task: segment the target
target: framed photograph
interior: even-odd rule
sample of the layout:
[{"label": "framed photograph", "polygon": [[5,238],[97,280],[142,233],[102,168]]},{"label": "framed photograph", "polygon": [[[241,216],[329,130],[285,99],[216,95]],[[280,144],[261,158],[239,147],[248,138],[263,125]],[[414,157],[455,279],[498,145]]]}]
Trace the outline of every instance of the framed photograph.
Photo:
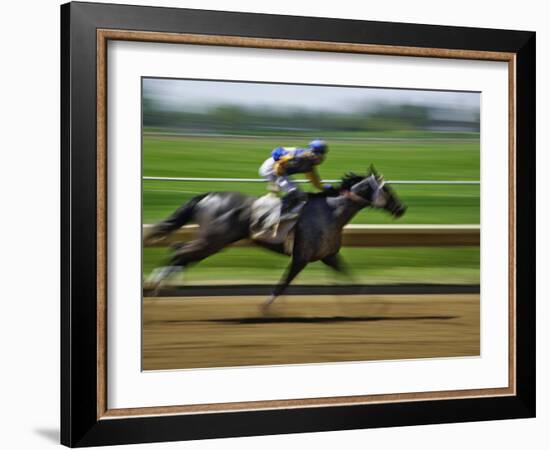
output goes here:
[{"label": "framed photograph", "polygon": [[535,417],[535,32],[85,3],[71,3],[61,6],[62,219],[61,378],[61,442],[71,447]]}]

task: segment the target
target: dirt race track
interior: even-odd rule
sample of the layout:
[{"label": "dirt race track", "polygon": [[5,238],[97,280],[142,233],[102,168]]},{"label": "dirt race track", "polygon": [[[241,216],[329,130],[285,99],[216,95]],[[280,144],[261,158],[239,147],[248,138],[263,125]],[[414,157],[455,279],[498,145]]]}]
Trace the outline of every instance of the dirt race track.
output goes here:
[{"label": "dirt race track", "polygon": [[479,294],[435,294],[429,295],[315,295],[284,296],[277,300],[267,316],[260,309],[264,296],[220,297],[145,297],[143,307],[143,369],[148,370],[216,367],[252,365],[307,363],[461,356],[472,356],[480,354],[480,309]]}]

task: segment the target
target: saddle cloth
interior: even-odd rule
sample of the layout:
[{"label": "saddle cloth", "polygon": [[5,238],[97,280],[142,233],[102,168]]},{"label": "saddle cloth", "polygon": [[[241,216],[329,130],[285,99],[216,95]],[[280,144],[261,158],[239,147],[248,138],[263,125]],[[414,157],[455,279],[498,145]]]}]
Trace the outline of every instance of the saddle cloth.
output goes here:
[{"label": "saddle cloth", "polygon": [[293,218],[280,223],[281,203],[281,199],[271,192],[259,198],[253,203],[252,208],[250,232],[253,240],[274,244],[285,243],[285,250],[291,250],[293,239],[293,229],[299,217],[299,213],[304,206],[303,202],[298,205],[291,211]]}]

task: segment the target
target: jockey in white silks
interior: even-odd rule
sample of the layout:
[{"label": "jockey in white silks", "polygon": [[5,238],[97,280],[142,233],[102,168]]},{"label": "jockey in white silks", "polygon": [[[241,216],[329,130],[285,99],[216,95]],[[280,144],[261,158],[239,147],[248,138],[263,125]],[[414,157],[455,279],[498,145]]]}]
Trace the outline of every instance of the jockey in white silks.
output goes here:
[{"label": "jockey in white silks", "polygon": [[317,165],[321,164],[324,160],[328,151],[328,147],[325,141],[317,139],[310,142],[306,148],[286,147],[278,147],[273,150],[270,157],[264,161],[259,170],[259,174],[263,177],[277,190],[285,194],[282,200],[281,219],[285,219],[292,209],[298,203],[304,198],[304,194],[300,191],[297,185],[289,176],[298,173],[304,173],[314,187],[320,190],[332,187],[329,185],[323,185],[316,169]]}]

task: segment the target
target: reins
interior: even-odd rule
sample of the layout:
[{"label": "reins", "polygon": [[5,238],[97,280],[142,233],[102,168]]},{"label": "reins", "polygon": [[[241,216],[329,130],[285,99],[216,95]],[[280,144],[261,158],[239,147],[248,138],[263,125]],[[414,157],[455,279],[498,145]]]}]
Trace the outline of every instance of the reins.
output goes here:
[{"label": "reins", "polygon": [[342,192],[345,197],[349,199],[355,203],[364,204],[362,205],[367,205],[371,204],[371,202],[367,200],[353,192],[349,190],[347,190],[342,191]]}]

